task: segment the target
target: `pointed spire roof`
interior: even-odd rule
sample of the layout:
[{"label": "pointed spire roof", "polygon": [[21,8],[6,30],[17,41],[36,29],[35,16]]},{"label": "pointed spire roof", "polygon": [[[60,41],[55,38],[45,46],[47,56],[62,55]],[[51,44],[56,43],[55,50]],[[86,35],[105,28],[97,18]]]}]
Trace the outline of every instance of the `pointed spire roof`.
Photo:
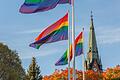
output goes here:
[{"label": "pointed spire roof", "polygon": [[90,52],[92,52],[95,53],[93,52],[98,53],[97,45],[96,41],[96,37],[94,28],[93,19],[92,10],[91,13],[91,21],[90,26],[89,39],[89,49],[88,47],[89,51]]},{"label": "pointed spire roof", "polygon": [[[92,10],[91,12],[91,20],[90,25],[89,38],[88,50],[87,57],[87,61],[86,59],[87,62],[86,63],[87,67],[86,65],[86,70],[92,69],[93,71],[95,68],[101,71],[102,71],[102,65],[100,57],[99,57],[97,45],[95,32],[93,20]],[[99,68],[100,69],[98,69],[98,68]]]}]

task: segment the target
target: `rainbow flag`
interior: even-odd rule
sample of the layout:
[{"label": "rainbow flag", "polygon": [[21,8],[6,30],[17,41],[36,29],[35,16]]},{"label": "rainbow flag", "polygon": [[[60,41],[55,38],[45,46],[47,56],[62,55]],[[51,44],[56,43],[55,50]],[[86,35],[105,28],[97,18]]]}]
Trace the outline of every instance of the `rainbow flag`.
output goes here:
[{"label": "rainbow flag", "polygon": [[58,3],[59,4],[71,3],[71,1],[69,0],[25,0],[24,4],[21,6],[19,11],[22,13],[31,13],[40,12],[47,11],[56,7]]},{"label": "rainbow flag", "polygon": [[[75,56],[78,56],[82,54],[83,52],[83,35],[82,37],[83,33],[82,31],[77,37],[75,40]],[[68,55],[67,51],[69,50],[66,50],[66,51],[63,55],[55,64],[57,66],[61,65],[65,65],[68,64],[68,57],[67,53]],[[72,52],[72,44],[70,47],[70,62],[72,59],[72,55],[73,57]]]},{"label": "rainbow flag", "polygon": [[[62,57],[55,63],[56,66],[68,64],[68,50],[66,50]],[[72,59],[72,44],[70,47],[70,54],[71,52],[70,57],[70,62]]]},{"label": "rainbow flag", "polygon": [[81,32],[77,37],[75,40],[75,56],[78,56],[82,54],[83,52],[83,32]]},{"label": "rainbow flag", "polygon": [[35,39],[36,41],[34,43],[30,44],[30,47],[33,47],[39,49],[40,46],[45,43],[50,43],[59,41],[63,40],[67,40],[68,38],[68,12],[66,15],[53,24],[47,28]]}]

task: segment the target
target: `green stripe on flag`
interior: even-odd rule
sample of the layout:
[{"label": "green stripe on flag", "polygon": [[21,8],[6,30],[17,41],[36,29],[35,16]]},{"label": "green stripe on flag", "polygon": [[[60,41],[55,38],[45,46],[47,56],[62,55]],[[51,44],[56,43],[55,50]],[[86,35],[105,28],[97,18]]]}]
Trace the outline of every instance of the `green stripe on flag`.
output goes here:
[{"label": "green stripe on flag", "polygon": [[25,0],[25,3],[27,3],[31,4],[43,2],[45,0]]}]

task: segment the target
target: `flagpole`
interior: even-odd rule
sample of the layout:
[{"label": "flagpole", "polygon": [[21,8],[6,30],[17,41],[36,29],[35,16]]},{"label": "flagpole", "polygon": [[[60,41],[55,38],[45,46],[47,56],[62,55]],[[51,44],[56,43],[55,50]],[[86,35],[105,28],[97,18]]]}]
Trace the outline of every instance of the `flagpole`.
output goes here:
[{"label": "flagpole", "polygon": [[82,61],[83,73],[83,80],[85,80],[85,70],[84,63],[85,65],[84,60],[85,62],[84,57],[84,27],[83,30],[83,35],[82,33],[83,41],[83,48],[82,52],[83,50],[82,55]]},{"label": "flagpole", "polygon": [[73,53],[72,51],[73,57],[73,80],[76,80],[76,76],[75,67],[75,42],[74,44],[75,38],[75,30],[74,26],[75,28],[74,17],[74,0],[72,0],[72,40],[73,46],[72,44],[72,49]]},{"label": "flagpole", "polygon": [[68,58],[68,80],[70,80],[70,29],[69,16],[69,9],[68,12],[68,54],[67,52]]}]

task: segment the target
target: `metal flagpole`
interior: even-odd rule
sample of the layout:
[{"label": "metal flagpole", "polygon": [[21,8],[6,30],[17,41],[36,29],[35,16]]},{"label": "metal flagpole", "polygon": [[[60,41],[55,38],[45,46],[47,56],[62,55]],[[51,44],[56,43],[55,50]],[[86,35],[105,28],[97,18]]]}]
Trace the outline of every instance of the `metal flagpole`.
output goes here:
[{"label": "metal flagpole", "polygon": [[70,29],[69,16],[69,9],[68,12],[68,54],[67,52],[68,58],[68,80],[70,80]]},{"label": "metal flagpole", "polygon": [[84,29],[83,27],[83,32],[82,36],[83,40],[83,48],[82,55],[82,59],[83,71],[83,80],[85,80],[85,70],[84,63],[85,65],[84,60],[85,62],[84,57]]},{"label": "metal flagpole", "polygon": [[73,57],[73,80],[76,80],[76,76],[75,67],[75,42],[74,44],[75,38],[75,30],[74,26],[75,28],[74,17],[74,0],[72,0],[72,44],[73,42],[72,47],[72,49],[73,53],[72,51]]}]

